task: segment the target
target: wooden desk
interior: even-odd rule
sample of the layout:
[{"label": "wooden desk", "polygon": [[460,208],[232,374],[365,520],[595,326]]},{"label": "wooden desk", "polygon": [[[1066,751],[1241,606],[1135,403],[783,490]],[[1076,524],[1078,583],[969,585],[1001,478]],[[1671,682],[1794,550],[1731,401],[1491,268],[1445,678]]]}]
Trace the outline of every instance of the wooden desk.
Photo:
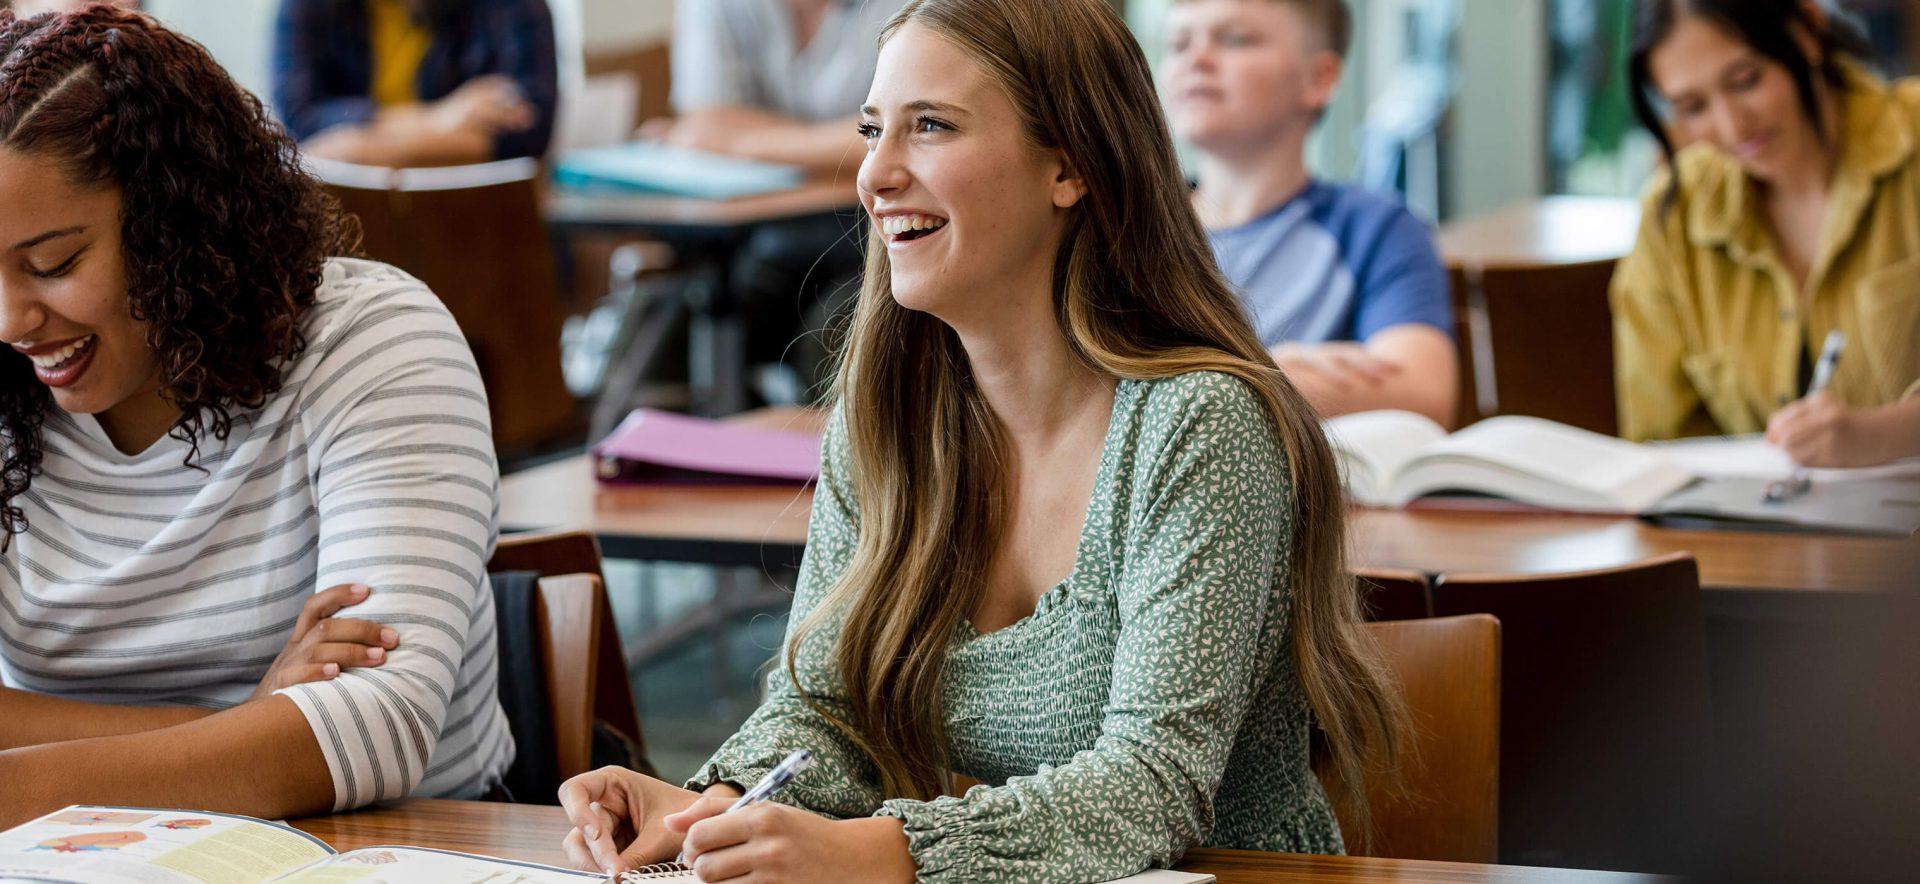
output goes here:
[{"label": "wooden desk", "polygon": [[[558,807],[415,799],[354,813],[295,820],[292,824],[342,851],[381,845],[421,846],[568,867],[561,843],[570,826]],[[1450,884],[1477,884],[1481,882],[1551,882],[1558,884],[1615,884],[1658,879],[1645,876],[1518,867],[1201,849],[1190,852],[1178,868],[1217,875],[1220,884],[1326,881],[1363,882],[1446,882]]]},{"label": "wooden desk", "polygon": [[[1692,552],[1699,563],[1703,587],[1710,590],[1867,591],[1882,588],[1914,549],[1902,541],[1834,535],[1670,530],[1625,517],[1493,511],[1427,510],[1392,511],[1357,508],[1351,511],[1351,563],[1354,567],[1407,569],[1429,573],[1534,573],[1571,571],[1620,565],[1675,551]],[[601,488],[583,455],[507,476],[502,485],[502,525],[508,530],[580,528],[597,534],[608,557],[753,565],[797,562],[804,545],[812,491],[790,487],[724,487],[648,486]]]},{"label": "wooden desk", "polygon": [[1620,259],[1631,251],[1637,234],[1641,209],[1637,200],[1562,196],[1552,196],[1514,205],[1487,215],[1450,222],[1440,227],[1436,239],[1441,253],[1450,266],[1485,268],[1573,264]]}]

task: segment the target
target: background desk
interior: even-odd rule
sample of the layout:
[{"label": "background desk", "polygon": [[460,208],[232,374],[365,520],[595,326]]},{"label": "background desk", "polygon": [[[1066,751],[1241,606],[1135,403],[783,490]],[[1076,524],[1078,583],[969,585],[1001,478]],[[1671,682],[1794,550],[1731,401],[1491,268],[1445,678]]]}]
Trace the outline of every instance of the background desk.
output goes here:
[{"label": "background desk", "polygon": [[[570,826],[558,807],[414,799],[360,812],[295,820],[292,824],[342,851],[381,845],[406,845],[442,849],[568,867],[561,843]],[[1220,884],[1249,884],[1275,882],[1445,882],[1451,884],[1546,882],[1553,884],[1620,884],[1657,879],[1621,874],[1498,866],[1200,849],[1191,852],[1178,868],[1217,875]]]},{"label": "background desk", "polygon": [[[1351,564],[1357,568],[1409,569],[1426,573],[1545,573],[1618,566],[1679,550],[1696,556],[1704,589],[1806,592],[1879,590],[1913,552],[1913,545],[1895,540],[1817,534],[1670,530],[1627,517],[1525,512],[1438,510],[1379,510],[1356,508],[1351,511]],[[501,521],[505,530],[578,528],[597,534],[608,557],[752,565],[796,563],[804,546],[812,491],[788,486],[662,486],[600,487],[588,457],[578,456],[510,475],[503,480]]]},{"label": "background desk", "polygon": [[[737,252],[759,225],[854,210],[860,205],[850,172],[833,179],[811,181],[797,189],[728,200],[712,200],[644,194],[557,188],[545,197],[543,208],[549,228],[560,238],[575,234],[609,234],[659,240],[711,270],[711,287],[684,286],[686,296],[650,304],[642,325],[654,333],[635,334],[636,340],[651,342],[664,338],[664,329],[677,326],[681,312],[689,312],[689,366],[694,406],[704,413],[728,416],[746,407],[746,322],[735,294],[732,270]],[[643,373],[658,344],[650,343],[621,361],[611,376],[632,383]]]}]

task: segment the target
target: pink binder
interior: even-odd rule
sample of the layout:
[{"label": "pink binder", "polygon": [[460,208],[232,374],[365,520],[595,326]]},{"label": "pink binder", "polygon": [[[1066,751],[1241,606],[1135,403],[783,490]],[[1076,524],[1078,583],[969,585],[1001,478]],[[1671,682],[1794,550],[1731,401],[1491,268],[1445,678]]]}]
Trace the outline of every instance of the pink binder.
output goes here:
[{"label": "pink binder", "polygon": [[739,427],[726,422],[649,409],[634,410],[607,438],[591,449],[600,481],[611,483],[651,483],[728,484],[809,483],[817,479],[822,439],[812,433]]}]

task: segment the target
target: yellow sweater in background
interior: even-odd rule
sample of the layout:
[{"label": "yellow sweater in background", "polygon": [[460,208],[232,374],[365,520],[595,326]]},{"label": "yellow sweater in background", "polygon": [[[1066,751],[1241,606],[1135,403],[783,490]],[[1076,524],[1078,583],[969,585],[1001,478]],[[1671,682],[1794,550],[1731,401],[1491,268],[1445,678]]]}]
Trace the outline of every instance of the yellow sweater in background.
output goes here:
[{"label": "yellow sweater in background", "polygon": [[1662,208],[1670,177],[1664,173],[1649,187],[1637,247],[1618,267],[1612,292],[1621,434],[1635,440],[1761,432],[1770,414],[1803,394],[1798,387],[1803,351],[1817,355],[1830,329],[1843,330],[1849,343],[1827,391],[1851,406],[1878,406],[1920,391],[1920,79],[1891,85],[1851,68],[1843,113],[1844,136],[1820,246],[1803,293],[1780,256],[1751,179],[1734,159],[1704,144],[1682,151],[1675,162],[1680,188],[1671,208]]},{"label": "yellow sweater in background", "polygon": [[418,72],[431,44],[431,31],[416,22],[406,3],[401,0],[368,0],[367,10],[372,67],[371,96],[380,107],[387,107],[417,103],[419,99],[416,87]]}]

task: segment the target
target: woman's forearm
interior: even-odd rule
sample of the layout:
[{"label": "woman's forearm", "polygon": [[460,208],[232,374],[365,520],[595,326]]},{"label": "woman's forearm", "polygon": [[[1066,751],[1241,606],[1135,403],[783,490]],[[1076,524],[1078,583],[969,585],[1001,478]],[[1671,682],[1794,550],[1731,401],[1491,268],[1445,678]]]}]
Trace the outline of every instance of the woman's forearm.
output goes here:
[{"label": "woman's forearm", "polygon": [[215,710],[187,707],[146,707],[88,703],[9,688],[0,687],[0,750],[9,750],[49,743],[147,732],[195,721],[215,714]]},{"label": "woman's forearm", "polygon": [[36,745],[0,752],[0,830],[70,804],[82,803],[181,808],[244,814],[269,819],[298,816],[331,810],[334,796],[331,774],[304,715],[291,700],[276,696],[160,730]]}]

